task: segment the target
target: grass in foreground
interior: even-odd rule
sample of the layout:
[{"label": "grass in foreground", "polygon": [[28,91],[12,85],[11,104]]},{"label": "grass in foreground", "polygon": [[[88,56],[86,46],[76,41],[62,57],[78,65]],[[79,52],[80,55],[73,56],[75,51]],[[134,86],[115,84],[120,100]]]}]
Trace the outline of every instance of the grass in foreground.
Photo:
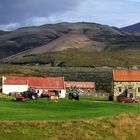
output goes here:
[{"label": "grass in foreground", "polygon": [[140,136],[139,129],[140,131],[140,116],[138,116],[130,114],[121,114],[123,115],[119,115],[112,117],[102,117],[94,119],[86,120],[65,121],[1,121],[0,130],[0,140],[16,140],[20,139],[27,140],[139,140]]},{"label": "grass in foreground", "polygon": [[0,95],[0,140],[17,140],[21,139],[26,140],[139,140],[140,136],[139,129],[140,131],[140,116],[136,115],[138,106],[135,104],[124,104],[115,102],[101,101],[96,101],[93,99],[83,98],[79,101],[60,100],[59,102],[53,102],[45,99],[41,99],[33,101],[29,101],[21,102],[12,101],[12,98],[8,96]]}]

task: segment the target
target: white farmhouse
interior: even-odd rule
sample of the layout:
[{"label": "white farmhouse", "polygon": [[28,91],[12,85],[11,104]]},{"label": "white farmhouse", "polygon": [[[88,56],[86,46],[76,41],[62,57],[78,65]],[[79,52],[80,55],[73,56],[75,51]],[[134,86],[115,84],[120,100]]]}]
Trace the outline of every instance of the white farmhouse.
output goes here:
[{"label": "white farmhouse", "polygon": [[9,76],[7,77],[2,77],[2,93],[7,94],[15,92],[23,92],[28,90],[28,88],[32,87],[36,88],[37,91],[40,95],[43,91],[47,92],[52,91],[54,90],[59,92],[60,98],[65,98],[66,94],[65,84],[64,81],[64,77],[43,77],[45,78],[41,77],[21,77]]}]

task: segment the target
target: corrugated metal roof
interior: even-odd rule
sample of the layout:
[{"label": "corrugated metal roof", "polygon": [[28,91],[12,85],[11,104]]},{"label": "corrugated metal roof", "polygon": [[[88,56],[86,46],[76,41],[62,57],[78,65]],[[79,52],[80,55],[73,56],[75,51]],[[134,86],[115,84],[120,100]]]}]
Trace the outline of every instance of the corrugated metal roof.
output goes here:
[{"label": "corrugated metal roof", "polygon": [[116,81],[140,81],[140,70],[113,70],[113,80]]},{"label": "corrugated metal roof", "polygon": [[33,87],[39,88],[50,89],[64,89],[65,87],[64,81],[64,77],[44,77],[46,78],[40,77],[19,77],[9,76],[11,77],[6,77],[6,80],[4,80],[4,84],[16,84],[14,83],[18,84],[25,83],[25,80],[27,85],[28,83],[28,86]]},{"label": "corrugated metal roof", "polygon": [[75,86],[79,88],[95,88],[95,83],[93,82],[65,82],[67,88],[68,87]]}]

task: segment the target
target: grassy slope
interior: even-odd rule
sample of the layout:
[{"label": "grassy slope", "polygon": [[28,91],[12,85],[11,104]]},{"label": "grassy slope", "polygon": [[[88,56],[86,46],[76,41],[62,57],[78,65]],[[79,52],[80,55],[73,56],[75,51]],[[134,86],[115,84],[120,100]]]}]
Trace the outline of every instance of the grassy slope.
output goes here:
[{"label": "grassy slope", "polygon": [[87,49],[89,48],[83,48],[86,50],[70,49],[64,51],[51,53],[35,55],[28,55],[23,57],[15,58],[16,59],[12,60],[12,63],[19,64],[24,64],[28,63],[30,64],[37,63],[46,64],[46,63],[50,64],[50,63],[55,66],[57,66],[61,64],[63,66],[78,67],[82,67],[89,66],[87,67],[93,66],[98,67],[102,66],[119,67],[117,66],[124,67],[131,66],[140,65],[140,52],[139,50],[123,51],[119,50],[121,51],[115,50],[117,51],[101,52],[97,52],[89,50]]},{"label": "grassy slope", "polygon": [[[1,96],[0,97],[0,140],[16,140],[20,139],[29,140],[39,140],[37,139],[44,140],[76,140],[109,140],[139,140],[140,135],[139,131],[140,127],[140,116],[136,115],[137,111],[137,104],[124,104],[113,102],[95,102],[91,100],[83,99],[80,101],[74,101],[62,100],[58,102],[54,102],[45,100],[45,99],[41,100],[21,102],[16,102],[11,100],[11,97]],[[135,114],[123,114],[121,113],[133,113]],[[120,113],[123,115],[115,115]]]},{"label": "grassy slope", "polygon": [[20,139],[29,140],[69,140],[117,140],[139,140],[140,136],[139,130],[140,128],[140,116],[131,115],[127,115],[123,114],[125,115],[121,115],[114,117],[107,117],[97,118],[93,120],[86,120],[68,121],[70,122],[62,121],[61,122],[55,121],[6,121],[2,121],[0,127],[0,140],[16,140]]}]

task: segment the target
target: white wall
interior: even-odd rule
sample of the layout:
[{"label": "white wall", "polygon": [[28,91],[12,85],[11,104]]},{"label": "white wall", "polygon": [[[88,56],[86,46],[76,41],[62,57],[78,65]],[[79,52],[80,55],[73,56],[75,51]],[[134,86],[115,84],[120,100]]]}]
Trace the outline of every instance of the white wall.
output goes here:
[{"label": "white wall", "polygon": [[64,88],[62,91],[61,89],[60,97],[58,98],[65,98],[66,96],[66,90]]},{"label": "white wall", "polygon": [[38,93],[38,97],[41,97],[41,95],[43,91],[47,92],[49,90],[44,89],[46,90],[42,89],[38,89],[37,87],[36,92]]},{"label": "white wall", "polygon": [[9,94],[11,92],[23,92],[28,90],[28,85],[3,85],[2,88],[2,93],[7,94]]}]

